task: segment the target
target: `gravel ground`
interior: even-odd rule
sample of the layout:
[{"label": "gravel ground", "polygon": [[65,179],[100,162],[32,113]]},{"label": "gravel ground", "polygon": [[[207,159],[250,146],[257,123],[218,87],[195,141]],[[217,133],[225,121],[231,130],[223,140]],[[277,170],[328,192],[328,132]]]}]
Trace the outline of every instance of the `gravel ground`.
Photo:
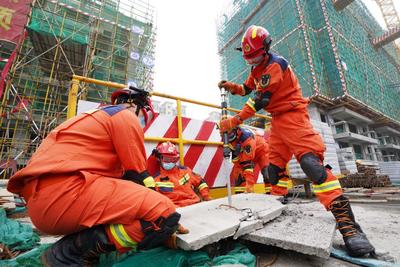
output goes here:
[{"label": "gravel ground", "polygon": [[[385,260],[393,260],[397,263],[400,263],[400,204],[389,204],[385,203],[373,204],[351,204],[357,221],[360,224],[370,241],[375,246],[377,254],[381,255],[380,259]],[[334,267],[339,266],[348,267],[357,266],[350,263],[333,258],[332,257],[327,260],[291,251],[265,246],[260,253],[257,253],[259,261],[259,266],[269,266],[280,267],[293,266],[304,267],[313,266]],[[333,246],[338,247],[345,246],[341,235],[338,230],[333,241]]]}]

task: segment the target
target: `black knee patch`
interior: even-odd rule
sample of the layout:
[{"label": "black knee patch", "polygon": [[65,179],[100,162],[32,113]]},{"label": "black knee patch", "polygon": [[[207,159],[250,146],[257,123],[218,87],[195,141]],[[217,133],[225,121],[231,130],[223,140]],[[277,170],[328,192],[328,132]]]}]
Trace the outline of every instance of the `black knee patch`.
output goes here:
[{"label": "black knee patch", "polygon": [[261,171],[261,173],[263,177],[264,184],[268,184],[269,183],[268,170],[268,166],[264,167]]},{"label": "black knee patch", "polygon": [[[285,169],[283,169],[273,164],[270,164],[268,167],[268,179],[271,184],[274,185],[278,184],[279,180],[282,178],[286,177],[285,173]],[[265,180],[265,177],[264,178]]]},{"label": "black knee patch", "polygon": [[316,184],[321,184],[325,182],[327,178],[327,173],[325,168],[322,164],[321,160],[315,155],[312,153],[307,153],[302,157],[300,161],[300,165],[305,174]]},{"label": "black knee patch", "polygon": [[142,229],[144,236],[143,240],[138,244],[138,249],[144,249],[144,250],[153,248],[160,245],[165,241],[173,234],[177,231],[179,225],[178,223],[180,219],[181,215],[176,212],[166,218],[162,217],[158,218],[155,222],[151,222],[143,220],[140,221]]},{"label": "black knee patch", "polygon": [[235,181],[235,186],[240,186],[244,181],[245,183],[245,181],[244,177],[240,174],[239,175]]}]

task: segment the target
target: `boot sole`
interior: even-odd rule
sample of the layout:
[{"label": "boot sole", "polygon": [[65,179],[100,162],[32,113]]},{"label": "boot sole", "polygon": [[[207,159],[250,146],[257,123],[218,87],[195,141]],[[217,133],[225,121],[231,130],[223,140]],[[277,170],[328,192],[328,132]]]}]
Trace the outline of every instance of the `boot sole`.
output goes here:
[{"label": "boot sole", "polygon": [[348,250],[348,254],[353,257],[361,257],[367,254],[374,253],[375,250],[372,246],[371,248],[365,249],[358,249],[360,250],[349,252]]}]

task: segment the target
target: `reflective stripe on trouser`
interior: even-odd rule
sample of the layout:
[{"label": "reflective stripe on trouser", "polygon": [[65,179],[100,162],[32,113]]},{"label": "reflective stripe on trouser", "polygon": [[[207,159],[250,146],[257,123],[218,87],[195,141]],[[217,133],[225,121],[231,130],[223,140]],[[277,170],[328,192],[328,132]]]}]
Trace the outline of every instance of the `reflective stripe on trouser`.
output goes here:
[{"label": "reflective stripe on trouser", "polygon": [[138,243],[129,236],[127,232],[126,228],[129,228],[128,232],[129,231],[141,231],[141,226],[139,222],[140,221],[136,221],[139,223],[131,225],[113,224],[107,226],[106,229],[107,234],[110,240],[116,247],[118,251],[123,252],[130,250],[136,251],[136,250]]},{"label": "reflective stripe on trouser", "polygon": [[198,187],[199,191],[200,191],[205,188],[208,188],[208,185],[207,184],[203,182],[204,183],[201,183]]},{"label": "reflective stripe on trouser", "polygon": [[333,175],[331,171],[328,169],[326,170],[328,175],[326,180],[324,183],[317,185],[318,184],[313,184],[313,190],[316,195],[321,203],[324,205],[327,210],[332,201],[343,194],[343,192],[339,181],[336,176]]},{"label": "reflective stripe on trouser", "polygon": [[265,188],[265,193],[270,194],[271,192],[271,184],[264,184]]},{"label": "reflective stripe on trouser", "polygon": [[272,185],[271,188],[271,194],[274,195],[278,195],[283,196],[288,194],[289,183],[289,179],[287,178],[283,178],[279,180],[277,185]]},{"label": "reflective stripe on trouser", "polygon": [[246,188],[245,186],[235,186],[234,189],[234,193],[241,193],[245,192]]}]

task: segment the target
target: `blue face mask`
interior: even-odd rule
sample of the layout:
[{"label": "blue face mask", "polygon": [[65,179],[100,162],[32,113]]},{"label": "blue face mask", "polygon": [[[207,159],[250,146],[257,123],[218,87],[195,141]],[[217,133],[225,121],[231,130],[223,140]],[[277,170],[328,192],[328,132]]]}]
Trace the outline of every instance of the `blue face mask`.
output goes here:
[{"label": "blue face mask", "polygon": [[146,124],[144,116],[140,116],[140,114],[138,117],[140,124],[142,128],[145,128]]},{"label": "blue face mask", "polygon": [[168,163],[162,162],[162,165],[163,169],[168,170],[169,170],[173,169],[176,165],[176,163],[172,163],[174,162]]}]

